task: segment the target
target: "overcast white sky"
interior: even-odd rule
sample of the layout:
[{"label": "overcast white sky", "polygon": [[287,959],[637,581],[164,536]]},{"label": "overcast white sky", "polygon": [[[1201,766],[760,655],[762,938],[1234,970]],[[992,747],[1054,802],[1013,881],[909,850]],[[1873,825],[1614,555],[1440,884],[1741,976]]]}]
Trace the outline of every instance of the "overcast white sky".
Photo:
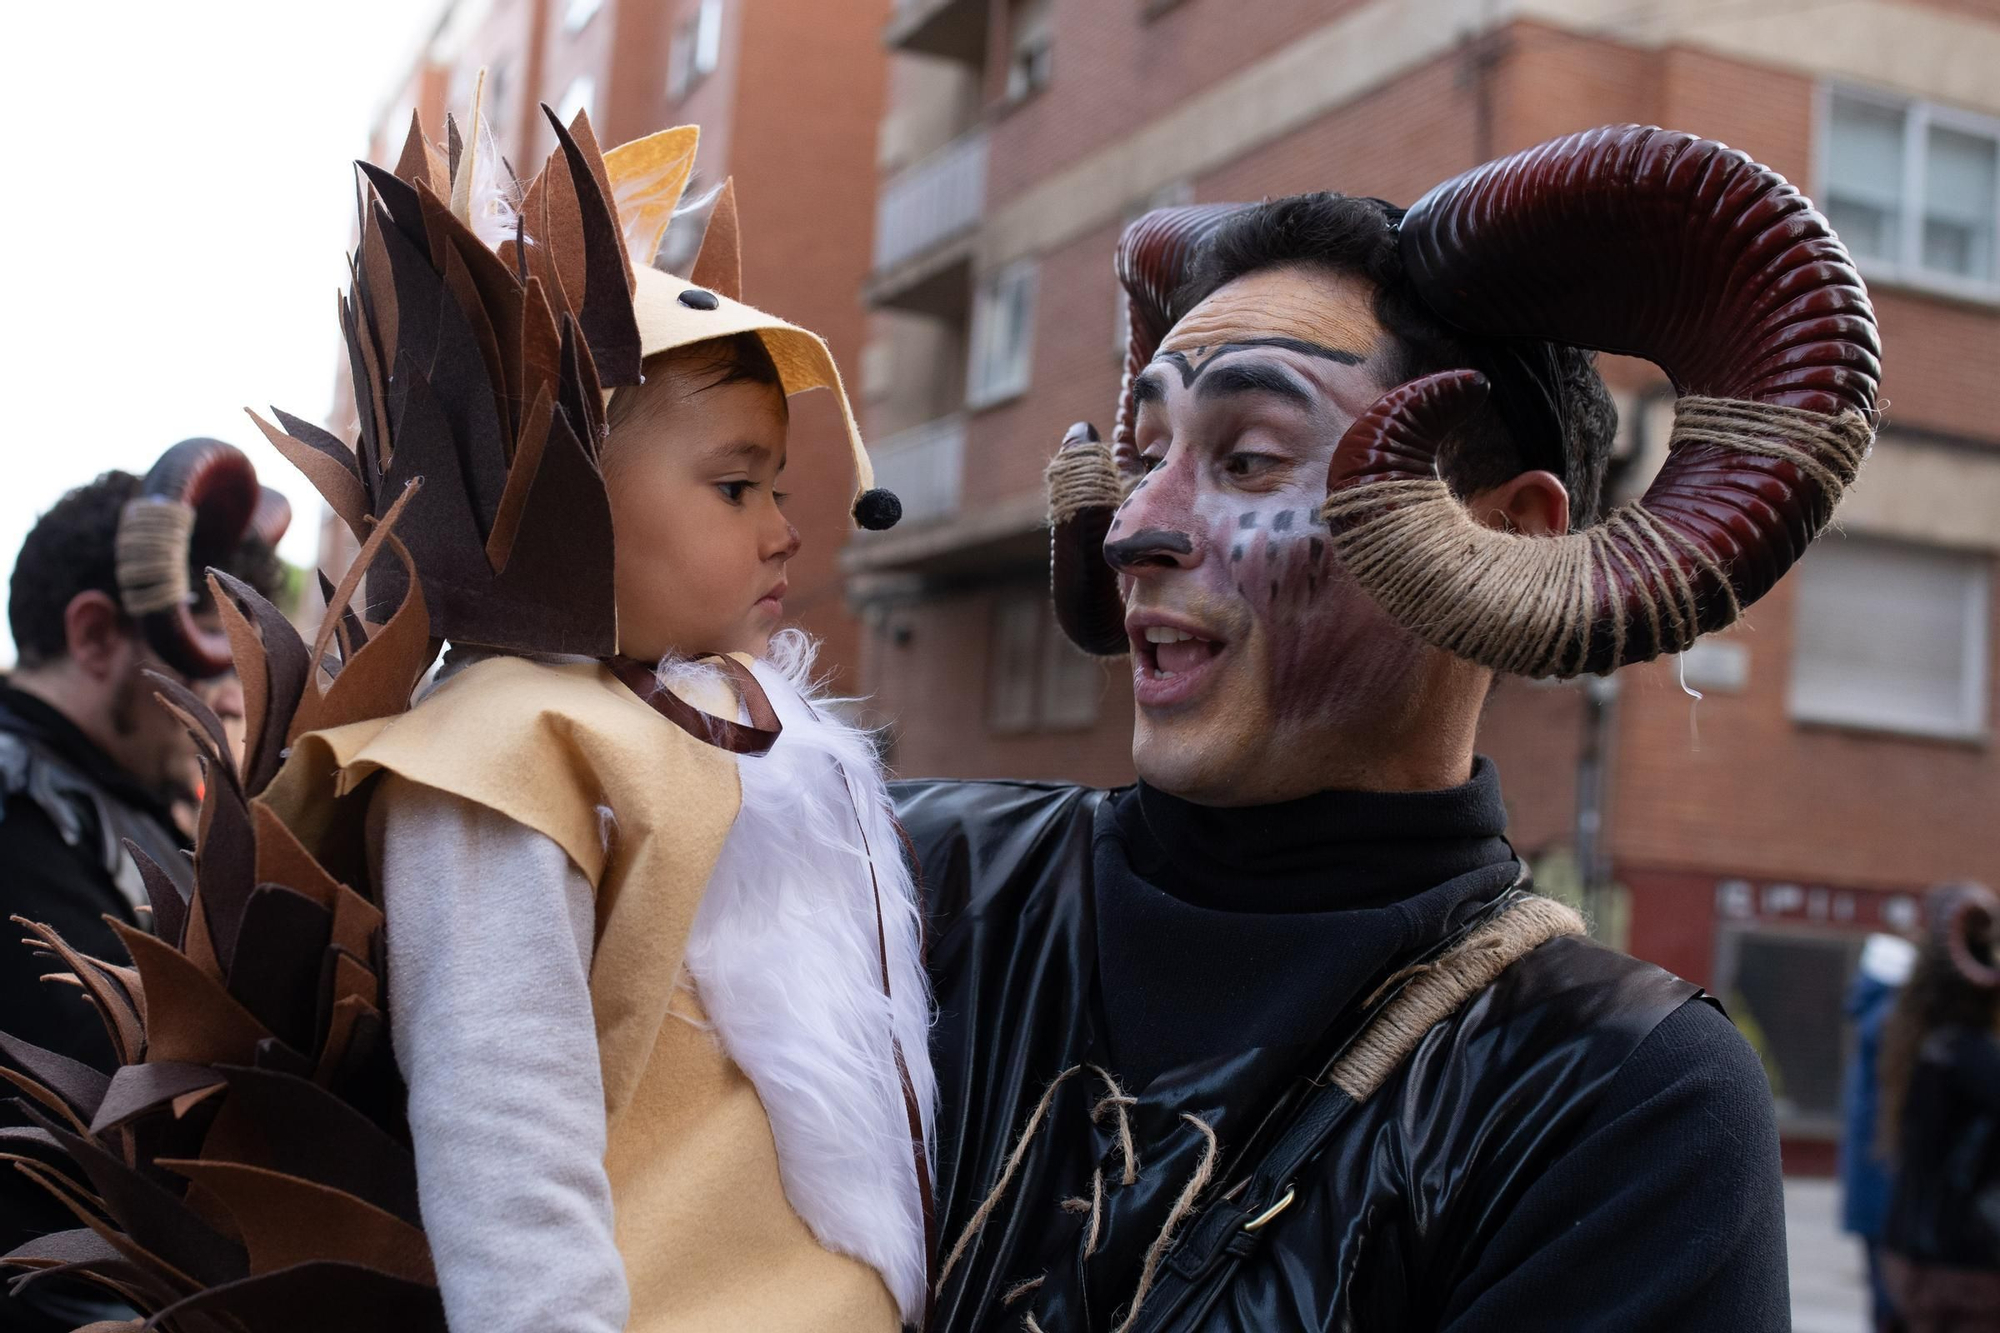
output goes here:
[{"label": "overcast white sky", "polygon": [[[264,481],[287,492],[296,514],[282,551],[293,563],[310,564],[316,544],[318,497],[242,415],[275,404],[317,421],[330,409],[339,341],[335,307],[354,204],[351,160],[365,152],[367,130],[442,10],[441,0],[115,0],[11,6],[0,40],[6,183],[0,213],[0,262],[6,269],[0,308],[0,387],[8,411],[0,435],[0,568],[9,573],[26,530],[65,490],[113,467],[141,473],[171,443],[195,435],[217,436],[246,450]],[[0,663],[13,661],[13,643],[0,623]]]}]

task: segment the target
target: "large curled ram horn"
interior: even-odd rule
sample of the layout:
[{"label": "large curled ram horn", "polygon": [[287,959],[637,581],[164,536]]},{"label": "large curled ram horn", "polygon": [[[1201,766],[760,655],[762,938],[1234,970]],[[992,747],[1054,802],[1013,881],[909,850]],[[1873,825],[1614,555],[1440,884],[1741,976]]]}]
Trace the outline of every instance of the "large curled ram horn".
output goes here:
[{"label": "large curled ram horn", "polygon": [[1784,178],[1717,142],[1649,127],[1622,126],[1569,135],[1443,183],[1408,212],[1400,232],[1409,277],[1437,314],[1480,337],[1525,337],[1644,357],[1662,366],[1681,393],[1667,461],[1645,494],[1588,530],[1551,538],[1494,532],[1477,524],[1438,478],[1435,459],[1444,435],[1409,414],[1437,406],[1437,394],[1391,394],[1352,426],[1335,454],[1325,515],[1341,562],[1394,618],[1435,645],[1495,669],[1534,677],[1599,673],[1687,648],[1700,634],[1723,628],[1774,585],[1824,527],[1871,444],[1880,352],[1873,311],[1854,265],[1822,216]]},{"label": "large curled ram horn", "polygon": [[193,568],[223,561],[248,532],[282,531],[290,513],[281,496],[267,501],[250,460],[239,449],[219,440],[195,437],[172,446],[156,461],[121,514],[114,546],[121,605],[137,622],[151,648],[184,676],[200,680],[222,674],[232,667],[228,636],[196,619]]}]

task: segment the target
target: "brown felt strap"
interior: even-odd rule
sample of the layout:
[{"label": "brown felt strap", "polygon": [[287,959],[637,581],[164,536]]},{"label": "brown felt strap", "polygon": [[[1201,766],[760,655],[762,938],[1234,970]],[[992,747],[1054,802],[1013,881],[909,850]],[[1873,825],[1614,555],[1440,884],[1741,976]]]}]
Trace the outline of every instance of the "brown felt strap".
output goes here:
[{"label": "brown felt strap", "polygon": [[750,726],[717,717],[688,703],[663,685],[652,667],[623,656],[610,659],[607,664],[624,685],[662,716],[699,741],[741,755],[761,755],[769,752],[783,730],[770,701],[752,673],[733,658],[723,656],[713,659],[732,679],[750,716]]}]

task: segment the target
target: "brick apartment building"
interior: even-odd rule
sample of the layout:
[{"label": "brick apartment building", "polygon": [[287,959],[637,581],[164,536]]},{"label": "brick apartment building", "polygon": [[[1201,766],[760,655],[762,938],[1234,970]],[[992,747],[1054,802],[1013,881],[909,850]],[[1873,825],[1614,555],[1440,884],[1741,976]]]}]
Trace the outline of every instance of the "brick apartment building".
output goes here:
[{"label": "brick apartment building", "polygon": [[[890,0],[453,0],[371,130],[370,160],[394,163],[415,109],[431,134],[442,137],[445,112],[467,116],[478,70],[486,70],[485,106],[501,153],[526,178],[556,146],[539,106],[545,102],[567,120],[582,107],[606,148],[670,125],[697,123],[703,132],[690,201],[733,175],[743,224],[745,297],[750,303],[825,335],[850,386],[857,381],[866,315],[857,295],[869,270],[876,174],[875,157],[887,57],[880,39]],[[825,642],[823,661],[850,685],[859,622],[846,610],[838,556],[849,526],[850,462],[837,409],[827,393],[793,400],[787,506],[804,539],[787,604],[795,619]],[[698,210],[674,222],[657,262],[684,272],[693,261],[707,216]],[[322,567],[335,571],[351,558],[353,542],[329,515],[322,526]],[[332,418],[337,430],[351,427],[354,408],[342,373]]]},{"label": "brick apartment building", "polygon": [[[1603,122],[1655,122],[1724,139],[1801,183],[1829,213],[1868,274],[1887,347],[1887,427],[1842,525],[1735,630],[1686,654],[1599,682],[1499,687],[1481,741],[1506,774],[1516,843],[1553,886],[1588,882],[1602,932],[1722,994],[1766,1056],[1796,1165],[1823,1163],[1843,1054],[1838,998],[1862,936],[1880,924],[1908,923],[1922,887],[1955,876],[2000,883],[2000,758],[1993,745],[2000,482],[2000,4],[1970,0],[1595,3],[1549,0],[899,0],[883,34],[891,59],[861,387],[878,469],[910,509],[902,527],[848,545],[849,594],[862,621],[859,678],[891,728],[894,762],[904,773],[1130,780],[1128,668],[1086,660],[1062,643],[1047,608],[1041,467],[1070,421],[1111,422],[1123,345],[1123,312],[1108,261],[1121,225],[1150,206],[1330,188],[1410,202],[1435,182],[1484,159]],[[1671,420],[1666,383],[1650,366],[1606,362],[1622,411],[1623,488],[1641,488],[1658,462]]]}]

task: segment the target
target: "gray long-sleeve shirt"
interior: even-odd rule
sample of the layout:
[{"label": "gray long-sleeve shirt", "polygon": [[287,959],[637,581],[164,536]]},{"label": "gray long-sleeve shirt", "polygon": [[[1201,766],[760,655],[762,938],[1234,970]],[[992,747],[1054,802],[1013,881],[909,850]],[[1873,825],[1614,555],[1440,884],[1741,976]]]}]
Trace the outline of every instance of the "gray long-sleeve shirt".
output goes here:
[{"label": "gray long-sleeve shirt", "polygon": [[588,985],[594,930],[594,900],[587,880],[553,841],[486,808],[393,775],[385,775],[371,805],[370,850],[387,915],[389,1001],[395,1054],[407,1085],[422,1217],[431,1243],[448,1325],[458,1333],[618,1333],[626,1324],[629,1300],[623,1264],[615,1245],[610,1188],[603,1164],[607,1135],[597,1039]]}]

